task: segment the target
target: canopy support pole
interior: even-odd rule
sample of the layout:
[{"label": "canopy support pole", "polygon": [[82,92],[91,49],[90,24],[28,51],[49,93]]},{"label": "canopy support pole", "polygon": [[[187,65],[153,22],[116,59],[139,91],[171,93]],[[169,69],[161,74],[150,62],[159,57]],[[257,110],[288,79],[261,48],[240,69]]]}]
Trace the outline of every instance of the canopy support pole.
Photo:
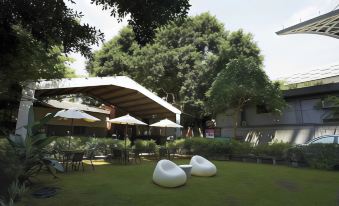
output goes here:
[{"label": "canopy support pole", "polygon": [[[176,114],[176,123],[180,125],[180,114]],[[176,132],[175,136],[178,137],[181,135],[180,132],[180,128],[176,128]]]}]

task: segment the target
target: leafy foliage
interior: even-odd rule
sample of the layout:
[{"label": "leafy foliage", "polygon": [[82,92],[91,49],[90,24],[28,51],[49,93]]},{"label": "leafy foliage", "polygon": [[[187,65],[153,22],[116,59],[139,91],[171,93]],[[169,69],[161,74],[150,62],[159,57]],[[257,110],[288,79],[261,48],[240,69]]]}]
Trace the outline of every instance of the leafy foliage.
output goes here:
[{"label": "leafy foliage", "polygon": [[320,169],[333,169],[336,165],[338,168],[339,164],[339,146],[336,144],[310,144],[310,145],[303,147],[303,153],[306,161],[310,167]]},{"label": "leafy foliage", "polygon": [[233,129],[234,127],[233,135],[236,136],[236,130],[238,122],[238,118],[240,113],[246,105],[251,104],[265,105],[271,112],[280,113],[286,104],[282,96],[282,92],[280,91],[279,84],[272,83],[261,67],[262,67],[261,63],[258,63],[258,60],[252,57],[248,58],[240,56],[238,59],[231,60],[223,70],[219,74],[213,83],[207,94],[209,98],[209,103],[208,105],[211,111],[215,113],[219,112],[223,112],[230,109],[233,110]]},{"label": "leafy foliage", "polygon": [[285,153],[284,156],[284,157],[287,161],[294,162],[305,162],[305,156],[304,158],[303,148],[301,147],[296,146],[294,147],[288,148]]},{"label": "leafy foliage", "polygon": [[21,84],[27,80],[36,80],[42,78],[46,79],[68,77],[74,76],[74,72],[67,66],[67,62],[72,62],[70,58],[63,55],[60,47],[56,46],[51,47],[48,49],[44,48],[43,44],[36,40],[25,30],[15,25],[12,32],[16,32],[16,37],[18,38],[17,49],[14,53],[6,53],[2,56],[1,54],[0,69],[0,99],[20,99],[14,95],[20,95],[20,88],[17,84]]},{"label": "leafy foliage", "polygon": [[15,151],[13,148],[6,139],[1,139],[0,144],[0,180],[1,184],[0,191],[0,196],[2,196],[6,195],[7,191],[6,189],[8,188],[10,184],[18,178],[23,171],[23,167],[20,163],[20,161],[16,155]]},{"label": "leafy foliage", "polygon": [[[91,57],[91,46],[104,40],[104,35],[94,27],[87,24],[82,24],[80,20],[83,16],[82,12],[77,12],[67,7],[64,0],[2,0],[0,4],[0,95],[1,100],[13,99],[18,100],[20,95],[21,87],[25,80],[32,80],[64,77],[69,75],[74,76],[65,65],[68,58],[62,54],[73,52],[78,52],[87,57]],[[190,6],[188,0],[168,0],[164,1],[150,0],[146,1],[142,0],[133,1],[115,0],[91,0],[91,3],[103,6],[103,9],[110,9],[113,16],[118,16],[120,19],[128,15],[130,16],[129,22],[135,31],[138,42],[144,44],[152,39],[155,29],[170,20],[181,17],[185,17]],[[72,4],[76,2],[69,0]]]},{"label": "leafy foliage", "polygon": [[44,124],[54,117],[55,113],[51,113],[46,115],[45,117],[38,121],[34,121],[34,117],[33,108],[31,107],[29,111],[28,125],[26,126],[27,134],[25,138],[17,135],[11,135],[8,139],[10,143],[14,149],[17,157],[20,163],[23,167],[23,173],[19,175],[18,179],[22,182],[29,180],[29,178],[34,176],[38,174],[42,168],[42,167],[46,167],[51,174],[55,177],[55,170],[48,159],[45,159],[46,153],[45,147],[53,141],[53,137],[47,137],[45,133],[42,131]]},{"label": "leafy foliage", "polygon": [[111,1],[107,0],[90,0],[97,5],[101,4],[103,7],[103,9],[111,9],[111,15],[119,17],[120,20],[129,14],[130,18],[128,21],[133,30],[136,35],[136,40],[142,45],[143,45],[150,41],[154,37],[155,29],[165,24],[170,20],[186,17],[190,5],[188,0],[162,0],[164,1],[150,0],[147,1],[141,0],[128,1],[124,0],[115,0]]},{"label": "leafy foliage", "polygon": [[23,184],[21,184],[16,178],[15,182],[14,180],[10,186],[9,185],[8,192],[10,201],[8,202],[12,202],[13,199],[13,203],[14,202],[21,198],[24,193],[27,192],[28,188]]},{"label": "leafy foliage", "polygon": [[284,143],[280,142],[282,143],[264,144],[258,145],[255,147],[254,154],[258,155],[259,156],[268,156],[275,157],[279,159],[283,159],[285,156],[286,151],[291,147],[291,145],[287,143]]},{"label": "leafy foliage", "polygon": [[214,17],[207,12],[197,16],[188,18],[182,21],[173,21],[166,26],[157,30],[153,41],[145,46],[140,48],[135,40],[135,34],[130,27],[122,29],[118,35],[102,47],[102,49],[96,52],[93,60],[89,61],[86,67],[90,74],[96,76],[102,76],[125,75],[130,77],[181,109],[184,113],[193,118],[184,117],[182,124],[187,125],[195,124],[200,124],[201,119],[210,114],[205,111],[206,98],[205,94],[218,74],[230,60],[239,56],[253,57],[257,62],[261,62],[260,50],[254,42],[251,35],[245,33],[241,30],[231,33],[225,30],[224,26]]},{"label": "leafy foliage", "polygon": [[[15,54],[17,49],[16,45],[20,42],[13,27],[21,25],[23,29],[30,32],[33,38],[39,42],[43,43],[46,49],[54,45],[62,45],[65,53],[74,52],[79,52],[86,56],[91,54],[91,45],[96,44],[103,39],[103,34],[94,27],[87,24],[80,24],[79,20],[83,17],[82,12],[78,13],[72,9],[68,8],[63,0],[52,1],[46,0],[16,1],[6,0],[1,2],[0,19],[0,34],[2,42],[1,54],[11,53]],[[158,1],[154,0],[147,1],[139,0],[133,2],[121,0],[91,0],[91,4],[102,5],[104,10],[111,9],[111,16],[117,16],[121,19],[130,14],[129,22],[137,34],[139,42],[144,43],[151,39],[154,29],[170,20],[180,17],[185,17],[190,6],[187,0]],[[69,2],[75,3],[73,0]]]}]

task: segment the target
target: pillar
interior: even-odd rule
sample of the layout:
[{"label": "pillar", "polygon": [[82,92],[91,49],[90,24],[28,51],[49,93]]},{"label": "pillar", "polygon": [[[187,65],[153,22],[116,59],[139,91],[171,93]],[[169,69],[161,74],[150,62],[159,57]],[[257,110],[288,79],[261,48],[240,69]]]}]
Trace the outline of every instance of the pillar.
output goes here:
[{"label": "pillar", "polygon": [[17,119],[16,128],[15,134],[18,135],[23,136],[21,137],[25,138],[27,134],[27,131],[25,127],[28,123],[29,108],[34,105],[33,104],[35,91],[33,88],[33,83],[31,83],[29,84],[23,88],[22,93]]}]

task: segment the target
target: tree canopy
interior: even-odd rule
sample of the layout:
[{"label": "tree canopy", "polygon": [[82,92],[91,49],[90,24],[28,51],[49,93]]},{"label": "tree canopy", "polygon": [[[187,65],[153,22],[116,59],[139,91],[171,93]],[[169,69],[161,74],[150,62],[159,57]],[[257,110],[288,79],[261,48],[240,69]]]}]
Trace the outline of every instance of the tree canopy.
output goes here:
[{"label": "tree canopy", "polygon": [[[66,54],[72,52],[78,52],[87,57],[91,57],[91,46],[104,40],[104,35],[97,29],[93,26],[81,23],[82,13],[67,7],[64,0],[4,0],[0,2],[0,76],[1,86],[0,93],[8,92],[12,86],[16,86],[26,79],[34,80],[40,78],[58,78],[65,69],[60,67],[60,58],[65,58],[62,54]],[[135,32],[138,43],[143,44],[151,40],[157,27],[164,24],[168,21],[176,18],[185,17],[190,6],[188,0],[166,0],[162,1],[152,0],[137,0],[133,1],[119,0],[90,0],[92,4],[101,5],[103,10],[110,10],[112,16],[117,16],[119,20],[127,16],[130,16],[129,23]],[[76,3],[72,0],[67,0],[72,3]],[[58,52],[55,51],[57,46]]]},{"label": "tree canopy", "polygon": [[87,65],[87,69],[92,76],[100,76],[125,75],[132,78],[138,82],[181,109],[184,113],[199,121],[210,114],[205,111],[206,98],[205,94],[218,74],[226,65],[230,60],[240,56],[251,57],[258,62],[262,62],[262,57],[259,49],[253,40],[252,35],[241,30],[230,32],[225,29],[222,23],[208,13],[204,13],[194,17],[190,17],[183,21],[173,21],[164,27],[157,30],[154,38],[152,42],[140,47],[134,39],[135,34],[130,27],[122,29],[119,34],[103,46],[99,51],[95,52],[93,60],[89,61]]},{"label": "tree canopy", "polygon": [[208,105],[211,111],[215,113],[224,112],[229,109],[233,111],[234,136],[236,136],[236,131],[238,120],[240,113],[246,105],[251,104],[263,105],[269,111],[275,113],[280,113],[285,106],[285,102],[282,96],[279,83],[275,83],[271,82],[265,72],[262,68],[262,64],[258,63],[256,59],[243,57],[241,55],[239,58],[231,60],[223,70],[219,74],[208,91],[207,94],[209,104]]}]

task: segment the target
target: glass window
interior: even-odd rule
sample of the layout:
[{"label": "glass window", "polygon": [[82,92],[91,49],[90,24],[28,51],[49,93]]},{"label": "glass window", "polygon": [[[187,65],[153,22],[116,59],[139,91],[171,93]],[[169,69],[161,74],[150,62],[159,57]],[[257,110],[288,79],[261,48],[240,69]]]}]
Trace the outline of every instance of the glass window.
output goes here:
[{"label": "glass window", "polygon": [[325,137],[314,141],[311,143],[328,143],[326,144],[330,143],[334,143],[334,137],[332,136],[328,136],[330,137]]}]

